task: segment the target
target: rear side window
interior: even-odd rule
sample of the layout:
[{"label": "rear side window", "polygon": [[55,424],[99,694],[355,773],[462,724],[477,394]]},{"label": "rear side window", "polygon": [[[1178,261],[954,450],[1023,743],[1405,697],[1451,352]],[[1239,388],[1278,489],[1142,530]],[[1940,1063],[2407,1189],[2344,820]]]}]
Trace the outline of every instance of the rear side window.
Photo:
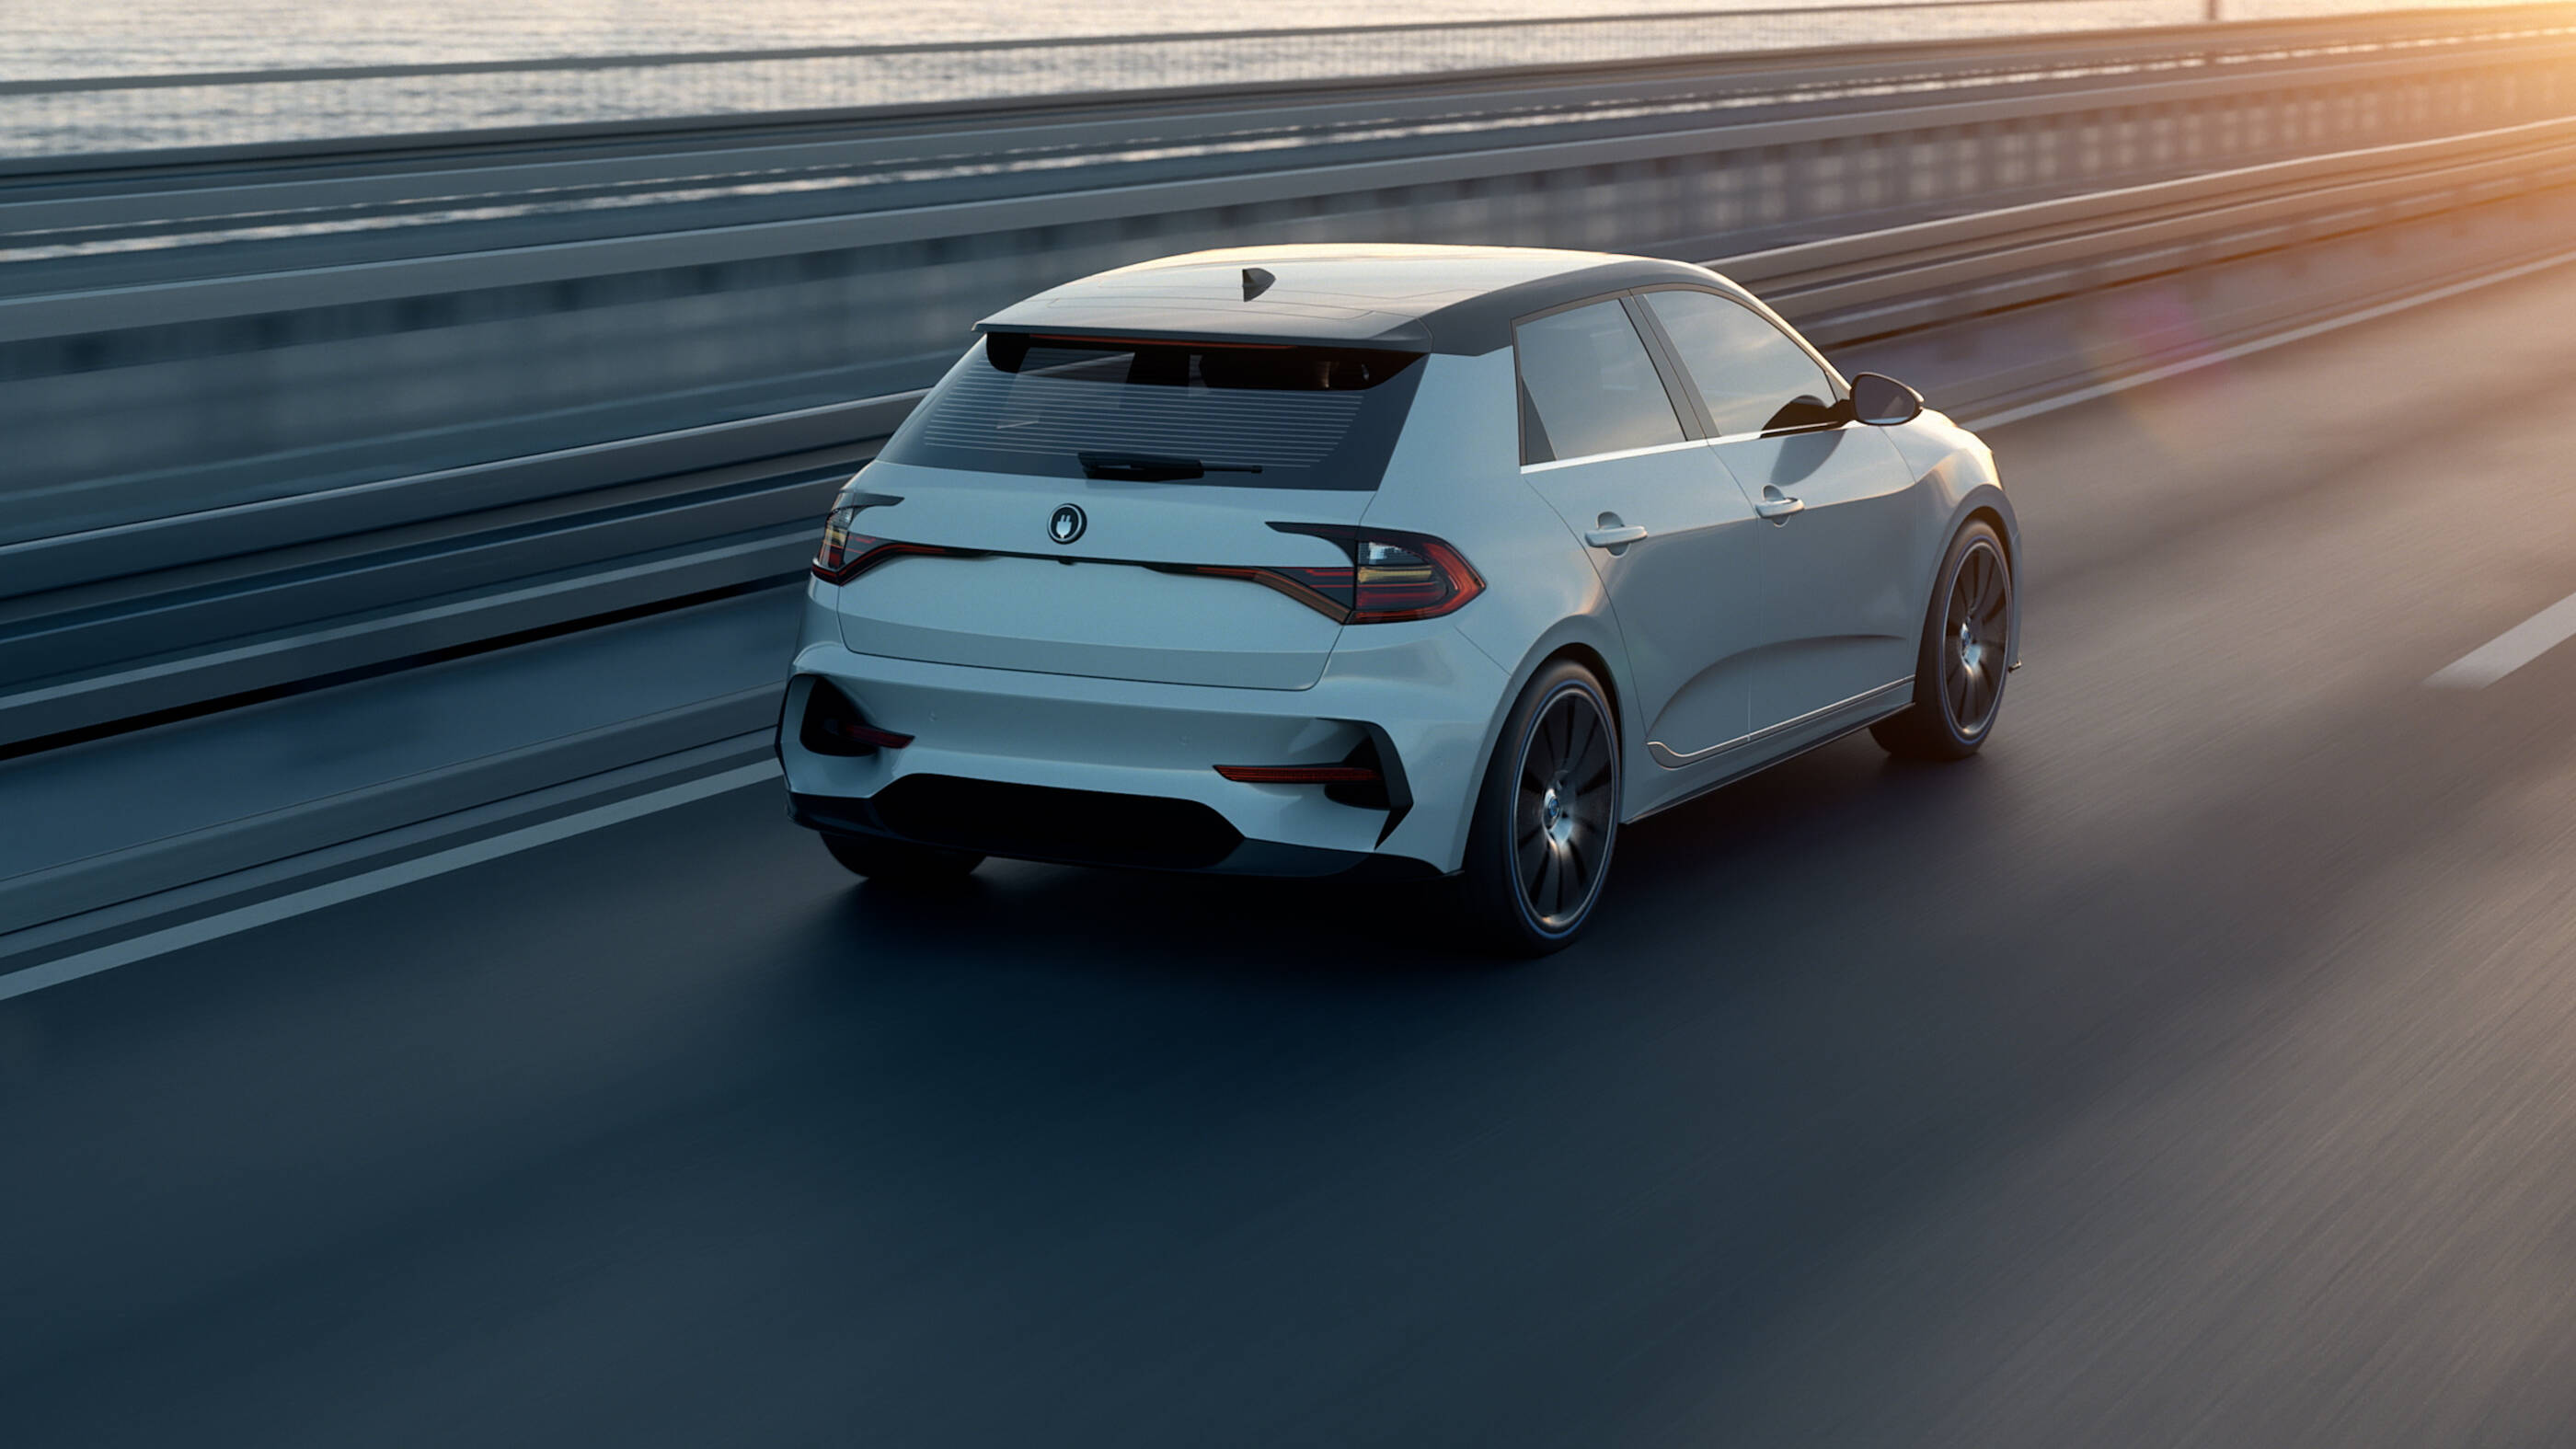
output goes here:
[{"label": "rear side window", "polygon": [[1682,426],[1645,345],[1619,302],[1614,299],[1579,306],[1519,324],[1516,334],[1524,463],[1539,463],[1683,441]]},{"label": "rear side window", "polygon": [[1833,382],[1808,353],[1766,319],[1746,307],[1707,292],[1658,289],[1644,296],[1711,416],[1715,436],[1726,436],[1829,425],[1841,420],[1833,406],[1838,396]]},{"label": "rear side window", "polygon": [[881,454],[891,462],[1036,475],[1297,489],[1371,490],[1377,487],[1423,371],[1421,355],[1381,350],[1198,342],[1130,341],[994,332],[962,361],[907,420]]}]

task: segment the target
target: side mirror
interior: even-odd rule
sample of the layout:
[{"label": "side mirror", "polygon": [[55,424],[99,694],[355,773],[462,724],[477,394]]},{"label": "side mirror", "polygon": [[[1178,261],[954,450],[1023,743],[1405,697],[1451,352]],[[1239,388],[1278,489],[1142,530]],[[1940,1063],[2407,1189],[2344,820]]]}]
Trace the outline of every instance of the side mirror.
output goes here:
[{"label": "side mirror", "polygon": [[1861,373],[1851,378],[1851,403],[1854,417],[1860,422],[1880,426],[1894,426],[1912,421],[1924,410],[1924,401],[1920,394],[1897,380],[1875,373]]}]

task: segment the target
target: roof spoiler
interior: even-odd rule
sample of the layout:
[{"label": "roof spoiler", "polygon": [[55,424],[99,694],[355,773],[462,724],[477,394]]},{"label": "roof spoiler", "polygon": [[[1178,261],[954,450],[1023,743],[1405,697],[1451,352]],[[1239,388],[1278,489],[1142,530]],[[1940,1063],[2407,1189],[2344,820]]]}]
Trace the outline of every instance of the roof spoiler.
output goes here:
[{"label": "roof spoiler", "polygon": [[1421,353],[1433,350],[1430,329],[1419,320],[1372,313],[1371,317],[1386,324],[1377,331],[1362,331],[1345,318],[1319,318],[1256,306],[1238,312],[1207,309],[1169,309],[1146,325],[1122,325],[1104,320],[1101,311],[1084,309],[1062,318],[1036,321],[1006,313],[983,319],[973,326],[978,334],[1007,333],[1106,341],[1170,341],[1221,345],[1360,348]]}]

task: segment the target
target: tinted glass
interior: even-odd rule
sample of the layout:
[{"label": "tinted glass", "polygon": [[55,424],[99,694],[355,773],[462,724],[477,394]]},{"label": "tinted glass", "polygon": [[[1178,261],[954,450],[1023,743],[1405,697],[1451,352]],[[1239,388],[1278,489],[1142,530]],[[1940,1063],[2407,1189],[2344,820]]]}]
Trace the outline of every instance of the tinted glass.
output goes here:
[{"label": "tinted glass", "polygon": [[1750,309],[1713,294],[1680,290],[1646,292],[1646,302],[1672,342],[1720,437],[1835,422],[1835,389],[1824,369],[1774,325]]},{"label": "tinted glass", "polygon": [[1620,304],[1614,300],[1584,305],[1521,324],[1517,330],[1524,462],[1544,462],[1682,441],[1683,430],[1644,344]]},{"label": "tinted glass", "polygon": [[1392,351],[1189,342],[1131,342],[995,333],[966,357],[913,413],[882,452],[888,460],[939,467],[1073,477],[1092,476],[1230,486],[1364,490],[1377,487],[1422,371],[1420,355]]}]

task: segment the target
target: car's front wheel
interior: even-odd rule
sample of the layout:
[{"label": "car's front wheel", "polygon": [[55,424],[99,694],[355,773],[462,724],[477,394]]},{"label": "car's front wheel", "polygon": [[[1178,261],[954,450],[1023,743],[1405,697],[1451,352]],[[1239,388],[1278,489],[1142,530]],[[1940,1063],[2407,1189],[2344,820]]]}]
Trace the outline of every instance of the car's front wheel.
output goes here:
[{"label": "car's front wheel", "polygon": [[962,879],[984,861],[981,854],[866,836],[825,834],[822,841],[836,861],[855,874],[892,883],[925,882]]},{"label": "car's front wheel", "polygon": [[1489,763],[1475,807],[1461,882],[1470,927],[1488,946],[1510,955],[1536,956],[1562,949],[1580,933],[1592,916],[1610,865],[1618,828],[1621,769],[1617,734],[1604,690],[1588,669],[1563,659],[1543,668],[1515,702]]},{"label": "car's front wheel", "polygon": [[2000,535],[1984,521],[1973,521],[1959,532],[1945,556],[1927,612],[1911,709],[1871,726],[1873,735],[1890,754],[1917,759],[1956,760],[1977,752],[1990,733],[1999,710],[2009,666],[2013,578]]}]

